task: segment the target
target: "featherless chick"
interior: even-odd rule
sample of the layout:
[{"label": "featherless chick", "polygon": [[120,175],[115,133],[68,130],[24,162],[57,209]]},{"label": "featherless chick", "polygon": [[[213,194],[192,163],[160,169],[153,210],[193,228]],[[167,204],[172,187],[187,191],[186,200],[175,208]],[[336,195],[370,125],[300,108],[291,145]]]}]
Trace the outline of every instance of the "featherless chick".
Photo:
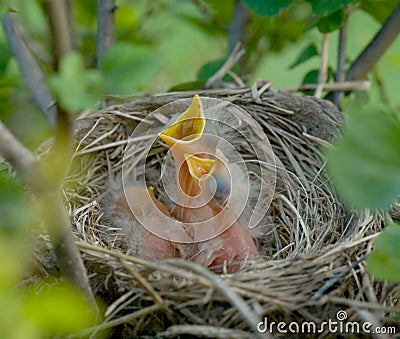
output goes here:
[{"label": "featherless chick", "polygon": [[241,207],[248,194],[245,174],[236,164],[230,164],[228,159],[218,146],[219,136],[212,121],[208,122],[204,114],[200,98],[196,95],[188,109],[178,117],[177,121],[159,134],[160,139],[166,143],[174,163],[176,196],[175,205],[167,206],[157,199],[152,188],[138,185],[126,185],[125,189],[116,194],[111,208],[114,221],[120,223],[125,232],[127,245],[131,248],[131,253],[150,260],[159,260],[176,257],[182,257],[207,267],[212,267],[215,272],[237,272],[247,260],[253,259],[258,256],[257,248],[248,228],[237,221],[240,215]]}]

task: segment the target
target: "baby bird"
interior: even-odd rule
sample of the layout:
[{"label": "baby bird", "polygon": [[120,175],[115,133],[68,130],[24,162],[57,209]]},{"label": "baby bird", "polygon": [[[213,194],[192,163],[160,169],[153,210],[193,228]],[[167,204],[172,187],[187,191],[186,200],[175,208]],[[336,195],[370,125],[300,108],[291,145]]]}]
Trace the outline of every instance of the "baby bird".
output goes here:
[{"label": "baby bird", "polygon": [[[216,271],[221,272],[224,264],[228,272],[236,272],[247,259],[254,259],[257,255],[257,248],[248,229],[236,221],[240,214],[236,207],[247,195],[242,196],[240,172],[235,166],[231,166],[222,151],[216,148],[215,138],[204,135],[206,121],[199,97],[196,95],[188,109],[179,118],[176,123],[161,133],[160,137],[169,146],[173,156],[177,173],[178,187],[178,202],[177,209],[172,213],[176,219],[190,224],[194,243],[191,255],[189,259],[206,267],[214,266]],[[235,176],[232,181],[233,174],[240,174]]]},{"label": "baby bird", "polygon": [[[152,188],[147,188],[139,186],[130,186],[125,188],[123,193],[120,190],[115,200],[115,204],[112,215],[113,221],[121,226],[125,235],[126,242],[130,250],[130,254],[136,255],[148,260],[155,261],[180,256],[174,242],[169,241],[168,237],[164,237],[168,228],[169,212],[165,206],[155,198]],[[179,232],[175,227],[174,231]]]},{"label": "baby bird", "polygon": [[195,95],[190,106],[174,123],[159,134],[160,139],[166,143],[172,155],[175,167],[176,189],[176,200],[174,206],[168,207],[156,198],[152,187],[132,185],[124,188],[124,192],[119,191],[115,196],[112,217],[114,222],[119,223],[124,231],[127,245],[131,249],[130,253],[152,261],[176,257],[182,257],[214,270],[219,273],[224,272],[232,273],[238,271],[247,260],[257,257],[257,249],[249,229],[237,221],[245,204],[247,187],[245,175],[237,165],[231,164],[226,156],[218,147],[218,135],[208,132],[206,119],[200,98]]}]

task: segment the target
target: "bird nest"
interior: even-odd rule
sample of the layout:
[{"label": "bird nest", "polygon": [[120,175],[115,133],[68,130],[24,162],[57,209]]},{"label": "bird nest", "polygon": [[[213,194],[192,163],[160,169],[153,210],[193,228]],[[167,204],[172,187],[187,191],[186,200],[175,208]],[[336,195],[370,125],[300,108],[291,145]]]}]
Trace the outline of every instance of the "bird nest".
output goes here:
[{"label": "bird nest", "polygon": [[[162,106],[180,99],[192,98],[195,93],[189,92],[169,93],[143,97],[120,105],[113,105],[79,118],[75,128],[76,149],[70,173],[64,185],[65,196],[78,246],[87,269],[94,294],[106,304],[104,322],[80,334],[98,333],[105,330],[112,337],[179,337],[242,338],[267,335],[270,329],[279,334],[277,323],[295,324],[315,323],[317,327],[325,321],[354,321],[360,324],[369,321],[378,326],[392,322],[400,291],[397,286],[375,281],[366,271],[364,260],[371,250],[375,238],[384,225],[385,217],[368,213],[358,214],[346,210],[338,199],[325,170],[324,151],[338,132],[343,122],[342,114],[331,103],[311,97],[301,97],[254,86],[250,88],[197,91],[200,97],[218,98],[236,105],[241,108],[259,124],[268,138],[275,156],[276,168],[276,185],[269,208],[263,221],[263,232],[256,240],[261,257],[248,263],[239,271],[233,274],[215,274],[206,268],[181,259],[169,259],[158,262],[152,262],[131,254],[120,226],[108,217],[103,204],[109,194],[109,183],[120,176],[124,165],[124,155],[128,146],[141,141],[140,137],[132,137],[136,127],[151,113]],[[156,144],[147,155],[147,167],[158,169],[166,148]],[[153,114],[150,123],[167,124],[174,111]],[[139,152],[131,157],[132,161],[140,161],[144,154]],[[329,335],[328,327],[323,327],[318,335]]]}]

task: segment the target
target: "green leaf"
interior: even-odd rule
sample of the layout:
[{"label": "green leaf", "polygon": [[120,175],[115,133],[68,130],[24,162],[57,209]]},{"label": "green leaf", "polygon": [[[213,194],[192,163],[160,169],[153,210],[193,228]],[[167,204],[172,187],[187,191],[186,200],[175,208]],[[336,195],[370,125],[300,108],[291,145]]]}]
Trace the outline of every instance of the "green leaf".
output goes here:
[{"label": "green leaf", "polygon": [[[199,70],[197,74],[197,80],[199,80],[206,81],[218,71],[226,61],[226,58],[222,58],[224,59],[220,59],[208,62],[202,66]],[[226,81],[232,80],[232,79],[229,75],[225,75],[223,79],[221,80]],[[235,72],[238,70],[237,64],[231,69]]]},{"label": "green leaf", "polygon": [[244,3],[247,4],[250,9],[255,12],[263,16],[273,16],[277,14],[282,10],[286,8],[291,4],[293,0],[243,0]]},{"label": "green leaf", "polygon": [[345,17],[345,13],[344,9],[341,9],[327,16],[319,18],[317,25],[318,30],[323,34],[332,32],[342,27]]},{"label": "green leaf", "polygon": [[319,70],[311,70],[305,75],[303,79],[302,84],[314,84],[318,83]]},{"label": "green leaf", "polygon": [[10,168],[4,168],[3,164],[0,173],[0,298],[2,292],[8,289],[13,290],[16,284],[22,279],[22,275],[26,266],[26,259],[31,256],[30,251],[26,245],[26,241],[32,237],[32,230],[36,221],[35,214],[32,206],[32,202],[28,200],[24,190],[23,184],[12,177]]},{"label": "green leaf", "polygon": [[400,283],[400,224],[391,224],[384,229],[375,241],[375,248],[367,259],[367,268],[370,274],[371,274],[376,278],[380,280],[386,280],[398,283]]},{"label": "green leaf", "polygon": [[196,90],[200,89],[205,85],[206,81],[204,80],[197,80],[195,81],[187,82],[179,84],[170,88],[167,92],[183,91]]},{"label": "green leaf", "polygon": [[225,26],[229,25],[229,23],[232,18],[232,14],[234,7],[234,1],[224,1],[206,0],[201,1],[203,2],[209,7],[211,14],[217,22],[220,22]]},{"label": "green leaf", "polygon": [[2,1],[4,2],[0,3],[0,15],[1,17],[6,14],[9,13],[19,13],[19,10],[15,9],[16,8],[9,6],[14,4],[11,3],[11,4],[6,1]]},{"label": "green leaf", "polygon": [[224,58],[225,59],[220,59],[208,62],[202,66],[199,70],[197,74],[197,80],[207,80],[213,75],[217,72],[224,63],[226,59]]},{"label": "green leaf", "polygon": [[197,28],[202,31],[206,34],[213,36],[226,36],[226,30],[224,27],[220,27],[212,24],[210,24],[210,21],[206,21],[202,18],[199,18],[186,16],[181,18],[185,19],[192,26]]},{"label": "green leaf", "polygon": [[28,295],[25,302],[25,313],[28,318],[31,319],[38,328],[43,330],[47,333],[60,333],[64,335],[70,333],[77,332],[82,329],[94,325],[95,319],[95,313],[88,301],[70,284],[58,284],[44,287],[42,291],[37,294]]},{"label": "green leaf", "polygon": [[377,209],[387,207],[400,193],[400,122],[393,117],[376,111],[369,111],[365,112],[359,111],[352,114],[345,129],[343,137],[329,154],[328,169],[333,178],[334,182],[339,194],[348,205],[361,209],[366,208]]},{"label": "green leaf", "polygon": [[294,63],[289,66],[289,69],[292,69],[310,59],[313,57],[318,55],[318,51],[316,45],[313,43],[311,43],[302,51],[298,57],[294,62]]},{"label": "green leaf", "polygon": [[311,4],[313,12],[317,15],[323,17],[327,16],[337,11],[346,5],[355,1],[356,0],[306,0]]},{"label": "green leaf", "polygon": [[101,92],[102,76],[100,71],[92,69],[84,69],[83,62],[81,56],[77,53],[69,53],[61,59],[58,73],[50,77],[49,83],[52,90],[62,108],[73,113],[77,113],[94,104],[100,99]]},{"label": "green leaf", "polygon": [[[0,235],[6,235],[11,236],[23,231],[26,229],[26,223],[33,220],[32,210],[23,191],[23,185],[18,179],[12,178],[12,176],[8,174],[6,170],[0,171]],[[25,213],[20,213],[22,209]]]},{"label": "green leaf", "polygon": [[116,43],[106,54],[103,65],[103,69],[105,78],[104,89],[104,93],[109,94],[131,94],[136,91],[144,89],[150,80],[155,76],[162,66],[161,57],[156,54],[155,51],[148,48],[127,43]]},{"label": "green leaf", "polygon": [[0,80],[3,75],[4,70],[5,71],[11,56],[10,52],[6,45],[0,42]]},{"label": "green leaf", "polygon": [[362,0],[360,4],[360,8],[369,14],[382,24],[392,12],[397,5],[399,4],[398,0]]}]

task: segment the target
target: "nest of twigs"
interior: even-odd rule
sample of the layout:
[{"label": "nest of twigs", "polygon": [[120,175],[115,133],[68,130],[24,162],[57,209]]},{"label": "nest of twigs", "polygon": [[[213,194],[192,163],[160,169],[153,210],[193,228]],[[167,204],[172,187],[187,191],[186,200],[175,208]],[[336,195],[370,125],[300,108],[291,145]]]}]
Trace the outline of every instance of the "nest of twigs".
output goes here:
[{"label": "nest of twigs", "polygon": [[[120,227],[105,217],[101,202],[107,195],[107,185],[110,179],[118,177],[121,171],[123,154],[135,128],[148,114],[163,105],[179,99],[194,97],[192,92],[169,93],[145,97],[120,105],[114,105],[79,118],[75,131],[76,147],[71,174],[67,179],[64,190],[73,226],[95,295],[105,303],[107,308],[104,322],[84,333],[98,333],[104,330],[112,337],[168,337],[253,338],[259,321],[296,323],[311,321],[317,324],[330,319],[337,321],[338,311],[346,311],[347,321],[370,322],[381,326],[392,322],[400,293],[399,286],[374,281],[366,271],[364,259],[371,250],[375,238],[384,225],[385,216],[366,213],[359,215],[345,209],[337,197],[325,170],[324,151],[338,132],[343,121],[341,113],[330,103],[311,97],[301,97],[271,90],[252,88],[198,91],[199,96],[220,98],[241,107],[260,124],[268,137],[276,157],[277,171],[276,189],[268,211],[266,233],[256,240],[262,257],[234,274],[217,275],[192,263],[177,259],[154,263],[128,254]],[[152,155],[155,159],[164,149],[158,146]],[[318,336],[329,335],[328,329],[324,328]],[[158,117],[165,124],[170,117]]]}]

